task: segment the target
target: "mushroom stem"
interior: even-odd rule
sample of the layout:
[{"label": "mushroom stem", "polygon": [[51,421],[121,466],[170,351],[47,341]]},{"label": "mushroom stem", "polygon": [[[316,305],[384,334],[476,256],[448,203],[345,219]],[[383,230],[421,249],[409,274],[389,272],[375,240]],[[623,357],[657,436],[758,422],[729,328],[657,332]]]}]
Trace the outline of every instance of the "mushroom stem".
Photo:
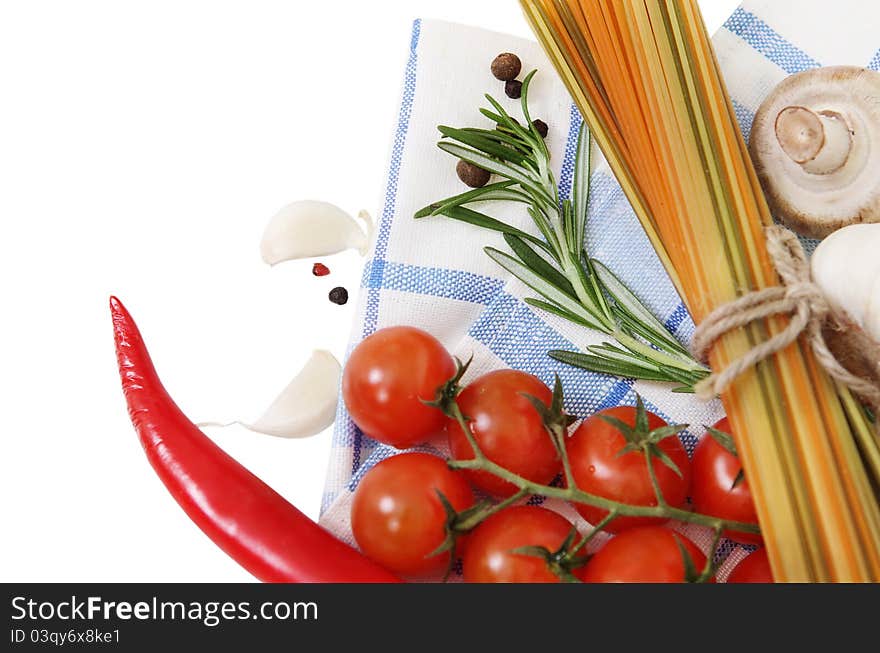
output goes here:
[{"label": "mushroom stem", "polygon": [[777,116],[775,128],[777,140],[785,153],[808,173],[818,175],[831,174],[844,166],[852,148],[852,132],[844,116],[837,112],[828,110],[817,112],[802,106],[790,106],[783,109]]}]

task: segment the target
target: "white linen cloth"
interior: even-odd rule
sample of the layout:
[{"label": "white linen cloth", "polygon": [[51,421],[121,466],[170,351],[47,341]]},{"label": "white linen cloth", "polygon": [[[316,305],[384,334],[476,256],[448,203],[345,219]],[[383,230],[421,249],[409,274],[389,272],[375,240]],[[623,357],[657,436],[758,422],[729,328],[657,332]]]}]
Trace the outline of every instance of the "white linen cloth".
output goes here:
[{"label": "white linen cloth", "polygon": [[[550,349],[579,350],[608,338],[526,305],[522,300],[534,294],[491,261],[481,250],[486,245],[508,250],[499,235],[442,217],[414,220],[411,216],[426,204],[464,191],[455,173],[455,160],[437,148],[437,125],[492,127],[479,111],[487,91],[513,115],[521,118],[518,100],[509,100],[488,65],[499,52],[515,52],[523,61],[523,74],[538,68],[529,96],[531,115],[549,124],[548,145],[563,196],[570,193],[576,137],[581,118],[547,58],[534,42],[461,25],[420,20],[414,22],[397,128],[394,136],[376,237],[365,267],[349,349],[378,328],[401,324],[420,326],[436,336],[460,359],[475,358],[465,381],[492,369],[510,367],[531,372],[552,386],[554,372],[563,379],[567,410],[581,418],[606,407],[633,403],[638,392],[651,410],[672,422],[692,425],[680,437],[690,453],[705,428],[724,415],[720,402],[703,403],[689,395],[673,393],[670,385],[621,379],[568,367],[546,356]],[[747,137],[755,111],[769,91],[789,74],[821,65],[849,64],[880,68],[880,3],[851,0],[835,0],[832,12],[824,0],[747,0],[714,36],[714,45],[742,128]],[[593,176],[586,249],[623,279],[678,338],[687,343],[694,326],[603,158],[596,156]],[[339,537],[353,543],[349,522],[350,497],[360,478],[375,463],[397,451],[364,437],[351,421],[340,400],[320,522]],[[485,212],[532,232],[530,221],[521,207],[492,204]],[[725,540],[717,553],[726,560],[718,574],[722,579],[748,550]],[[682,528],[704,551],[709,545],[708,531],[697,527]],[[588,532],[588,527],[568,505],[547,502]],[[430,442],[424,450],[447,454],[445,441]]]}]

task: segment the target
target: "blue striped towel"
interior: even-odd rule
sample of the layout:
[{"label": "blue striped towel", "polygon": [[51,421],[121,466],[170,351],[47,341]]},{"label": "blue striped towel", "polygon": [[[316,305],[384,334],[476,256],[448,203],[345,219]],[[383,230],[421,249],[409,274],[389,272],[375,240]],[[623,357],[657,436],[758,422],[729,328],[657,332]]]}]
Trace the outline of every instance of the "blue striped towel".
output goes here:
[{"label": "blue striped towel", "polygon": [[[724,414],[719,402],[702,403],[688,395],[671,393],[669,385],[621,379],[574,369],[547,358],[549,349],[581,350],[602,340],[601,336],[525,305],[529,290],[490,261],[481,248],[489,244],[506,250],[500,236],[440,217],[415,221],[412,214],[425,205],[463,190],[454,172],[454,160],[436,147],[438,123],[456,126],[490,126],[478,110],[487,91],[518,116],[518,102],[504,97],[503,88],[488,72],[488,64],[499,51],[517,52],[526,70],[539,69],[530,92],[531,113],[549,124],[548,142],[563,197],[571,192],[575,144],[581,118],[545,56],[534,42],[441,21],[414,21],[396,132],[393,141],[377,236],[365,266],[350,348],[378,328],[400,324],[419,326],[434,334],[459,358],[475,357],[466,380],[492,369],[510,367],[534,373],[550,385],[556,372],[564,383],[567,411],[582,417],[610,406],[634,403],[637,391],[651,410],[672,422],[693,425],[680,435],[689,453],[704,430],[702,425],[713,423]],[[754,113],[768,92],[788,74],[822,65],[847,63],[880,68],[876,28],[880,4],[849,0],[835,0],[835,12],[827,12],[825,0],[753,0],[744,3],[715,35],[714,44],[741,125],[747,137]],[[600,156],[593,172],[587,249],[619,275],[684,343],[695,328],[606,163]],[[368,439],[354,426],[340,401],[320,522],[342,539],[353,542],[349,524],[350,494],[369,467],[397,451]],[[719,572],[721,579],[746,553],[744,548],[726,541],[717,554],[726,559]],[[521,208],[492,206],[492,215],[528,230],[529,222]],[[682,528],[704,550],[709,546],[708,533],[697,527]],[[547,502],[580,526],[589,528],[569,506]],[[446,454],[445,442],[431,442],[423,449]]]}]

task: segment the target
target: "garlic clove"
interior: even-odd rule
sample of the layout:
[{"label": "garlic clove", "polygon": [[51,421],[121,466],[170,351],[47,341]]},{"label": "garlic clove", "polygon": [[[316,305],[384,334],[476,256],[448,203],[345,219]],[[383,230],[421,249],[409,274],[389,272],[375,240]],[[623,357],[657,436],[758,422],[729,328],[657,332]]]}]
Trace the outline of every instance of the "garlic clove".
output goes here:
[{"label": "garlic clove", "polygon": [[200,427],[216,427],[223,428],[234,425],[239,425],[253,431],[282,438],[304,438],[316,435],[333,424],[337,408],[341,371],[341,366],[332,354],[324,350],[315,350],[301,370],[282,391],[258,419],[251,423],[236,420],[228,422],[203,421],[196,424]]},{"label": "garlic clove", "polygon": [[874,283],[866,306],[865,325],[865,331],[876,341],[880,344],[880,276],[879,274]]},{"label": "garlic clove", "polygon": [[287,438],[303,438],[318,434],[331,425],[335,419],[341,373],[341,365],[330,352],[316,349],[299,373],[282,391],[259,418],[251,424],[241,423],[248,429],[269,435]]},{"label": "garlic clove", "polygon": [[269,222],[262,237],[260,248],[262,259],[271,266],[284,261],[330,255],[349,249],[357,249],[362,255],[366,254],[372,233],[372,222],[366,211],[361,211],[358,216],[365,228],[361,228],[352,216],[335,205],[321,201],[305,200],[291,203],[279,210]]},{"label": "garlic clove", "polygon": [[842,314],[876,341],[880,343],[880,223],[851,225],[834,232],[818,246],[811,260],[811,270],[813,279],[823,292],[832,308]]}]

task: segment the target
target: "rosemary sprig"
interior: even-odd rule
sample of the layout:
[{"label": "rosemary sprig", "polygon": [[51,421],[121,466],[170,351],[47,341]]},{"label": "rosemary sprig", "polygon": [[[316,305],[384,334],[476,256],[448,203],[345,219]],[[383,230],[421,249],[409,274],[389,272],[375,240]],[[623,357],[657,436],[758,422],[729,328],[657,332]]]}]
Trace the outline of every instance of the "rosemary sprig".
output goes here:
[{"label": "rosemary sprig", "polygon": [[[494,173],[503,180],[436,202],[415,213],[416,218],[440,215],[504,234],[510,253],[486,246],[487,255],[533,290],[539,296],[524,300],[532,306],[612,337],[617,342],[588,346],[587,352],[551,351],[548,355],[565,363],[590,370],[623,377],[677,383],[682,391],[688,391],[709,373],[630,290],[603,263],[591,258],[584,247],[590,192],[591,136],[583,125],[578,138],[572,197],[560,200],[559,188],[550,167],[550,153],[530,117],[527,101],[529,85],[536,71],[532,71],[523,81],[521,100],[525,126],[509,115],[495,99],[486,95],[491,108],[481,108],[481,113],[496,123],[495,129],[438,127],[443,138],[437,145],[446,152]],[[540,238],[469,207],[476,202],[514,202],[523,204],[538,230]]]}]

